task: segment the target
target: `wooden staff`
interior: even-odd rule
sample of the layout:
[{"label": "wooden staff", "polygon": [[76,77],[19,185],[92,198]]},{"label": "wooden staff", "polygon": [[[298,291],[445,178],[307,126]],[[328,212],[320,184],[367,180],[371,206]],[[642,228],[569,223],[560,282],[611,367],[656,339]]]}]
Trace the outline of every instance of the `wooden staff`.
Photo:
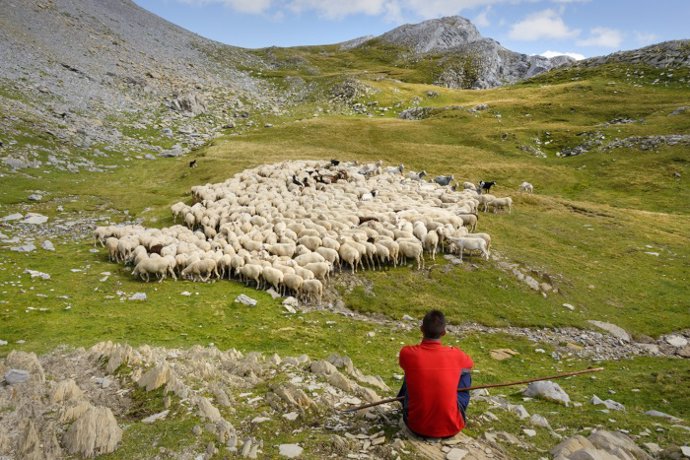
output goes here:
[{"label": "wooden staff", "polygon": [[[502,387],[511,386],[530,383],[538,381],[550,380],[589,373],[603,371],[604,367],[599,367],[597,368],[592,368],[544,377],[535,378],[526,380],[512,382],[491,384],[481,385],[464,388],[460,388],[456,391],[467,391],[479,389]],[[347,409],[340,411],[345,413],[354,412],[363,409],[387,403],[404,400],[404,396],[398,397],[390,398],[367,404]]]}]

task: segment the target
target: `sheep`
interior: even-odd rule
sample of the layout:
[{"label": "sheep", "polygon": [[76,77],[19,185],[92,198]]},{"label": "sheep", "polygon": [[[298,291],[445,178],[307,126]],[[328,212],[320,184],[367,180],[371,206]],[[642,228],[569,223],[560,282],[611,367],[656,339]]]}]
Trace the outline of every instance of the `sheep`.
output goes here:
[{"label": "sheep", "polygon": [[315,304],[320,303],[323,293],[323,285],[320,280],[314,279],[304,280],[302,284],[301,291],[302,299],[305,301],[313,300]]},{"label": "sheep", "polygon": [[296,297],[300,297],[301,288],[304,281],[302,277],[297,274],[284,274],[283,279],[283,284],[281,294],[286,295],[290,291]]},{"label": "sheep", "polygon": [[350,243],[342,243],[338,251],[341,262],[346,262],[352,269],[353,273],[356,273],[357,265],[360,263],[361,257],[359,250]]},{"label": "sheep", "polygon": [[454,179],[454,175],[447,175],[445,176],[437,176],[434,178],[434,182],[442,186],[446,186],[450,184]]},{"label": "sheep", "polygon": [[262,276],[265,281],[269,284],[278,292],[280,291],[284,276],[283,272],[275,268],[271,267],[264,267],[262,271]]},{"label": "sheep", "polygon": [[435,259],[437,249],[439,241],[439,237],[437,232],[431,229],[424,237],[423,242],[424,248],[432,253],[432,259],[436,260]]},{"label": "sheep", "polygon": [[533,186],[531,183],[524,181],[526,182],[522,182],[519,187],[519,191],[529,193],[533,193]]},{"label": "sheep", "polygon": [[452,243],[458,248],[460,255],[460,260],[462,260],[464,251],[466,250],[470,251],[475,250],[479,250],[484,256],[488,261],[490,254],[487,248],[487,244],[485,240],[481,238],[469,238],[465,237],[457,238],[449,237],[448,240]]},{"label": "sheep", "polygon": [[422,181],[425,176],[427,176],[427,172],[424,170],[423,170],[419,172],[415,174],[416,173],[411,173],[407,176],[413,179],[418,181]]},{"label": "sheep", "polygon": [[119,240],[114,237],[108,237],[105,241],[105,246],[108,252],[109,260],[113,262],[117,262],[117,254],[118,244]]},{"label": "sheep", "polygon": [[161,281],[166,278],[168,273],[175,279],[177,279],[172,268],[175,266],[175,259],[170,256],[165,257],[147,258],[137,264],[131,274],[135,276],[139,276],[142,280],[149,281],[149,275],[154,274]]},{"label": "sheep", "polygon": [[314,252],[308,252],[295,257],[294,259],[297,264],[303,267],[310,263],[323,262],[326,260],[321,254]]},{"label": "sheep", "polygon": [[304,268],[314,273],[314,277],[317,279],[324,280],[328,278],[328,275],[332,267],[330,263],[326,262],[316,262],[314,263],[309,263],[304,266]]},{"label": "sheep", "polygon": [[271,254],[279,256],[283,256],[292,257],[296,250],[296,245],[293,243],[276,243],[269,245],[264,245],[262,249],[267,250]]},{"label": "sheep", "polygon": [[461,214],[457,216],[462,220],[462,222],[463,226],[468,227],[469,231],[472,232],[475,230],[477,223],[478,220],[476,215],[472,214]]},{"label": "sheep", "polygon": [[485,212],[487,212],[489,203],[497,198],[493,195],[487,193],[485,194],[479,195],[477,198],[480,205],[483,205],[484,211]]},{"label": "sheep", "polygon": [[512,198],[508,197],[504,197],[502,198],[497,198],[488,203],[488,207],[492,207],[495,213],[500,209],[507,209],[509,214],[512,210]]},{"label": "sheep", "polygon": [[424,268],[424,261],[422,256],[423,252],[423,247],[421,243],[415,239],[414,241],[408,240],[403,240],[398,242],[400,250],[400,254],[405,257],[415,259],[417,263],[417,269],[419,270]]},{"label": "sheep", "polygon": [[318,247],[315,252],[319,254],[328,262],[333,265],[339,264],[340,258],[337,250],[331,248],[323,247]]},{"label": "sheep", "polygon": [[466,190],[470,190],[477,191],[477,187],[474,183],[465,181],[464,183],[463,181],[463,188]]},{"label": "sheep", "polygon": [[252,263],[248,263],[238,268],[238,271],[241,277],[245,282],[254,281],[258,290],[261,283],[261,276],[264,268],[260,265]]},{"label": "sheep", "polygon": [[489,250],[491,246],[491,238],[489,234],[485,233],[469,233],[465,235],[465,237],[470,238],[479,238],[483,239],[486,243],[487,247],[487,250]]},{"label": "sheep", "polygon": [[192,263],[181,272],[182,277],[196,281],[198,276],[199,281],[207,282],[213,274],[214,275],[219,278],[219,274],[217,270],[217,266],[215,261],[211,259],[203,259]]},{"label": "sheep", "polygon": [[390,174],[399,175],[403,175],[404,169],[404,163],[403,165],[402,163],[397,166],[386,167],[384,170],[385,173]]}]

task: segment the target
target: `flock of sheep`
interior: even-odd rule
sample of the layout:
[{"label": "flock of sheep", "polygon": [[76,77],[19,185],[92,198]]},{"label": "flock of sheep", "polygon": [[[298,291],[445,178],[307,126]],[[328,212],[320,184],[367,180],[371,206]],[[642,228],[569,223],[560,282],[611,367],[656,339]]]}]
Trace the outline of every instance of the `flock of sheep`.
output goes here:
[{"label": "flock of sheep", "polygon": [[98,227],[95,231],[96,241],[107,247],[111,261],[134,265],[132,274],[148,282],[153,277],[161,281],[168,276],[199,281],[214,279],[236,279],[260,289],[271,287],[283,295],[291,294],[306,302],[320,302],[324,284],[332,272],[345,266],[355,272],[359,269],[378,269],[414,261],[420,270],[424,267],[424,250],[434,259],[438,250],[458,253],[462,260],[463,253],[478,252],[488,260],[491,240],[487,233],[475,233],[479,210],[511,210],[512,200],[478,192],[474,184],[466,183],[462,191],[450,186],[453,176],[440,176],[428,183],[420,172],[403,175],[403,166],[385,167],[380,162],[369,164],[329,161],[293,161],[261,166],[239,173],[224,182],[192,187],[193,206],[180,202],[171,207],[175,219],[184,223],[161,229],[127,226]]}]

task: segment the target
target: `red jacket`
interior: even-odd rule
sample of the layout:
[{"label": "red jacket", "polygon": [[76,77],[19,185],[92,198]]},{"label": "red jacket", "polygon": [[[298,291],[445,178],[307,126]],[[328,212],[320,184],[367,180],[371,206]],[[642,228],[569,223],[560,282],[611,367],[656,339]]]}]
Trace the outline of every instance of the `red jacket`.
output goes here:
[{"label": "red jacket", "polygon": [[400,367],[404,370],[409,398],[407,425],[414,432],[427,437],[446,437],[455,435],[464,428],[465,424],[457,402],[457,389],[462,370],[473,368],[473,361],[467,354],[455,347],[443,346],[439,340],[424,339],[419,345],[406,346],[401,349],[399,356]]}]

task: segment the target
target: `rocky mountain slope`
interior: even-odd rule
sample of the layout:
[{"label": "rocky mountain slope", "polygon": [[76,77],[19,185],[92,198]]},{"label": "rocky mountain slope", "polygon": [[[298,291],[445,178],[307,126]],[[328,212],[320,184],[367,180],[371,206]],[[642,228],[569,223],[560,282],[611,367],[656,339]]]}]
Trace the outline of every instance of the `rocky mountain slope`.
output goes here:
[{"label": "rocky mountain slope", "polygon": [[690,40],[673,40],[652,45],[639,49],[615,52],[606,56],[594,57],[577,62],[577,66],[584,67],[594,67],[600,65],[611,63],[625,63],[633,65],[642,64],[658,68],[677,67],[690,67]]},{"label": "rocky mountain slope", "polygon": [[[81,146],[87,148],[103,145],[114,145],[134,151],[176,147],[167,153],[175,154],[204,143],[214,135],[214,128],[221,125],[247,102],[261,108],[269,107],[273,94],[268,86],[237,68],[251,66],[262,67],[257,58],[239,49],[207,40],[172,24],[142,9],[129,0],[98,1],[54,0],[12,1],[0,17],[0,82],[3,119],[0,130],[6,148],[11,150],[20,133],[30,131],[42,137],[54,147],[61,144]],[[36,165],[48,160],[30,149],[10,160],[10,166]],[[153,136],[169,140],[156,147],[130,131],[152,129]],[[193,117],[203,114],[207,118],[201,122]]]},{"label": "rocky mountain slope", "polygon": [[444,65],[444,70],[434,83],[451,88],[489,88],[517,82],[566,64],[572,64],[574,60],[566,56],[559,56],[551,59],[540,56],[529,56],[508,50],[495,40],[483,37],[470,21],[459,16],[428,20],[417,24],[406,24],[377,37],[376,40],[400,46],[409,50],[416,55],[432,53],[441,55],[441,61]]}]

